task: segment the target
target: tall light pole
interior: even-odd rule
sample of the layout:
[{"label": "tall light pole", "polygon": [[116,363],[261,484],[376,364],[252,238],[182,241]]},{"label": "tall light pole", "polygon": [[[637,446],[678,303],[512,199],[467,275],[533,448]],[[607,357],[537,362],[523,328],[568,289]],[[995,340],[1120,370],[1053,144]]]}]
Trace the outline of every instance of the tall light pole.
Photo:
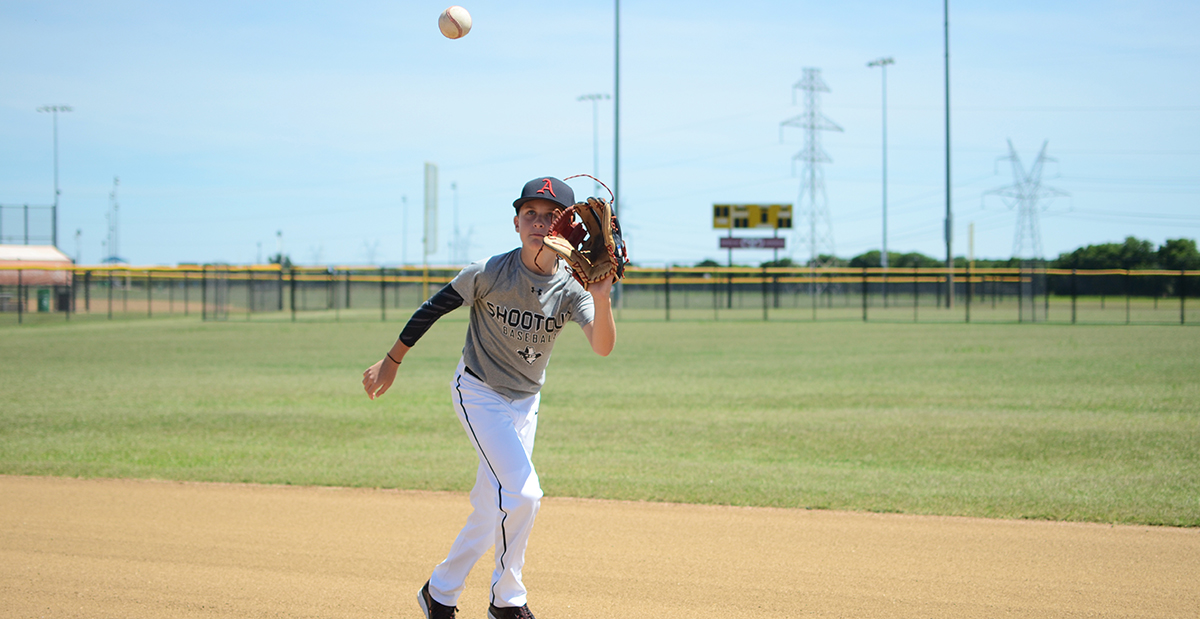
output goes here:
[{"label": "tall light pole", "polygon": [[953,237],[951,201],[951,151],[950,128],[950,91],[949,68],[949,41],[948,0],[944,0],[944,70],[945,92],[945,194],[945,227],[946,261],[948,290],[946,307],[951,310],[954,306],[954,277],[952,243]]},{"label": "tall light pole", "polygon": [[[613,205],[614,215],[618,213],[620,193],[620,125],[619,119],[620,101],[620,19],[619,0],[614,0],[614,136]],[[623,306],[623,296],[618,296]],[[618,281],[618,288],[620,291],[620,285]]]},{"label": "tall light pole", "polygon": [[48,112],[52,114],[53,121],[54,167],[54,199],[52,217],[52,244],[57,248],[57,212],[60,192],[58,178],[58,149],[57,116],[58,112],[69,112],[74,111],[72,107],[64,105],[50,105],[37,108],[37,112]]},{"label": "tall light pole", "polygon": [[[580,95],[576,101],[591,101],[593,109],[593,176],[599,178],[598,165],[599,154],[598,143],[598,101],[611,99],[610,95],[602,93]],[[600,186],[598,182],[594,184],[594,195],[599,195]]]},{"label": "tall light pole", "polygon": [[[618,215],[620,208],[620,121],[619,117],[620,103],[620,0],[614,0],[614,92],[613,96],[614,106],[614,158],[613,181],[613,214]],[[619,314],[624,306],[623,283],[619,280],[616,284],[616,294]]]},{"label": "tall light pole", "polygon": [[894,60],[891,56],[868,62],[867,67],[880,67],[882,72],[882,240],[881,265],[884,269],[888,268],[887,225],[887,121],[886,70],[888,65],[894,64]]}]

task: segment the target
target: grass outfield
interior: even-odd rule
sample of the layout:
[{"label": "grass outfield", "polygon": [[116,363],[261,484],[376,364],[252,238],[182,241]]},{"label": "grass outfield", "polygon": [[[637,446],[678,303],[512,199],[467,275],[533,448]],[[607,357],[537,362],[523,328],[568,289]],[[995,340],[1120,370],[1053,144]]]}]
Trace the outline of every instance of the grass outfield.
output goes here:
[{"label": "grass outfield", "polygon": [[[556,348],[544,397],[535,459],[547,494],[620,499],[1200,526],[1200,329],[1163,326],[1102,326],[625,321],[620,324],[617,350],[607,359],[593,356],[579,330],[568,332]],[[458,312],[439,322],[406,359],[400,378],[385,398],[371,403],[360,389],[361,370],[384,353],[403,323],[200,323],[194,317],[0,328],[0,473],[467,490],[474,479],[475,457],[450,407],[448,382],[462,345],[466,313]]]}]

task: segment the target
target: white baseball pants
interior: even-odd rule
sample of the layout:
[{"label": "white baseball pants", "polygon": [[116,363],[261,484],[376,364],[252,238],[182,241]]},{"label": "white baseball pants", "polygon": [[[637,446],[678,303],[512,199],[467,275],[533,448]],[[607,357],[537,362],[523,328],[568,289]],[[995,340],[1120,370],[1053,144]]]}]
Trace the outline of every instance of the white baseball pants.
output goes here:
[{"label": "white baseball pants", "polygon": [[429,586],[431,596],[440,603],[456,607],[469,571],[490,548],[495,548],[495,566],[491,580],[490,602],[497,606],[523,606],[526,602],[526,590],[521,579],[526,548],[542,495],[539,481],[531,460],[536,430],[540,394],[514,402],[494,391],[485,383],[467,373],[461,360],[450,386],[453,404],[461,422],[480,459],[475,485],[470,494],[473,511],[452,546],[447,558],[434,569]]}]

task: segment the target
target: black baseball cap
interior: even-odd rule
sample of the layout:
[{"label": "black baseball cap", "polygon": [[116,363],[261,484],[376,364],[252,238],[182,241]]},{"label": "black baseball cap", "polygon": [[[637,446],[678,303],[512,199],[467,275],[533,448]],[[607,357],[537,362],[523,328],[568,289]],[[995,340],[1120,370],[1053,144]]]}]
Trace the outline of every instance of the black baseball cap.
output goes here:
[{"label": "black baseball cap", "polygon": [[572,206],[575,202],[573,190],[563,181],[553,177],[540,177],[529,181],[524,186],[520,197],[513,202],[514,209],[519,209],[525,202],[536,199],[544,199],[559,204],[564,208]]}]

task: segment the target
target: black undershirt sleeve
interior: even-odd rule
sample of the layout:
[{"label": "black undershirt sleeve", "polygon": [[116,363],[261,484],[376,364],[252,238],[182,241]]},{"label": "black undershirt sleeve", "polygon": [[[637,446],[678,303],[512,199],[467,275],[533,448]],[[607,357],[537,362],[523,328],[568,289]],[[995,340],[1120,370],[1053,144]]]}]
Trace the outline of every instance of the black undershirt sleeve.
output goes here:
[{"label": "black undershirt sleeve", "polygon": [[464,301],[460,294],[449,283],[421,305],[412,316],[400,334],[399,339],[407,346],[412,347],[439,318],[461,306]]}]

